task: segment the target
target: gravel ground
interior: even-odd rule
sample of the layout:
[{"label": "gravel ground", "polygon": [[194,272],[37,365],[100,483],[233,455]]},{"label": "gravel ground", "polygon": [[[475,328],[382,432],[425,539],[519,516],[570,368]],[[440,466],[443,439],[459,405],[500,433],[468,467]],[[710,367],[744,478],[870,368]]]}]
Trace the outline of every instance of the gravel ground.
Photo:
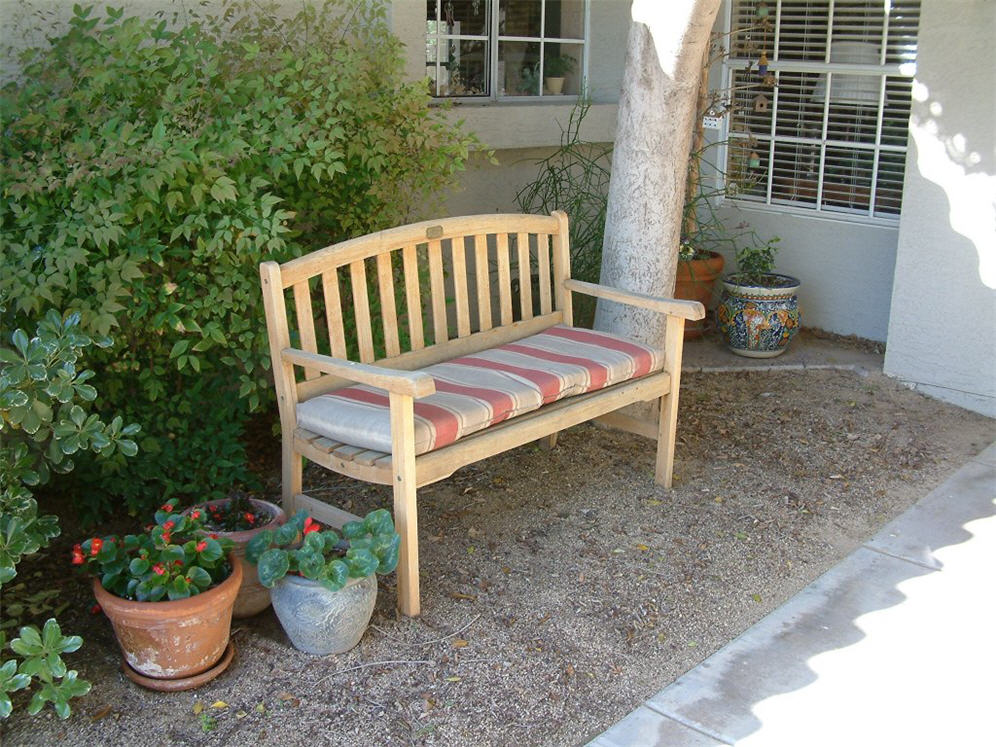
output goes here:
[{"label": "gravel ground", "polygon": [[[88,612],[93,600],[82,581],[65,572],[72,527],[53,552],[21,567],[25,578],[57,579],[62,599],[71,605],[59,616],[65,630],[83,635],[87,643],[67,660],[94,684],[91,694],[74,702],[72,718],[12,716],[0,735],[6,745],[315,745],[435,745],[580,744],[596,735],[808,584],[996,438],[993,421],[921,396],[878,374],[860,375],[846,371],[684,375],[675,488],[667,491],[652,483],[654,448],[650,441],[584,424],[565,433],[553,452],[529,445],[466,469],[419,494],[423,616],[414,620],[396,615],[394,577],[383,578],[372,625],[357,648],[341,656],[311,657],[292,649],[271,610],[235,625],[236,658],[228,671],[199,690],[165,695],[146,691],[126,680],[108,622]],[[305,473],[308,492],[360,514],[390,502],[388,492],[317,471]]]}]

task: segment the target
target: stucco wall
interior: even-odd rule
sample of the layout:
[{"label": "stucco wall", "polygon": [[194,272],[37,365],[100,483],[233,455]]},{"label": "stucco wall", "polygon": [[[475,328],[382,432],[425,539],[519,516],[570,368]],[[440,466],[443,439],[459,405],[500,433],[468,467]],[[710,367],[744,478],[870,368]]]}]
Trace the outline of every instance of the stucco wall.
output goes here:
[{"label": "stucco wall", "polygon": [[[732,207],[728,203],[717,212],[726,226],[734,226],[744,221],[763,238],[777,236],[781,238],[775,264],[777,271],[797,277],[802,283],[799,294],[803,326],[880,341],[886,341],[898,230],[894,227],[863,224],[791,213]],[[735,267],[733,256],[727,256],[728,268],[732,271]]]},{"label": "stucco wall", "polygon": [[996,418],[996,120],[996,65],[992,62],[996,40],[996,6],[988,0],[935,0],[923,4],[911,131],[911,147],[908,157],[885,371],[937,397]]}]

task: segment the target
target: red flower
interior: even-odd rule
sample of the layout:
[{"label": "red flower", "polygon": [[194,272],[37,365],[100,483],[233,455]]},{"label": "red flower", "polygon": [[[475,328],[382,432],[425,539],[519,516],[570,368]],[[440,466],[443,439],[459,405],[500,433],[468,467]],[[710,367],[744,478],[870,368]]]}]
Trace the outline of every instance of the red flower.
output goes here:
[{"label": "red flower", "polygon": [[85,562],[85,558],[82,551],[77,551],[75,548],[72,553],[72,565],[81,565]]},{"label": "red flower", "polygon": [[91,556],[96,556],[100,551],[104,542],[99,538],[93,538],[91,542],[91,550],[90,552]]},{"label": "red flower", "polygon": [[200,519],[202,514],[199,510],[195,510],[191,512],[190,517],[193,519]]},{"label": "red flower", "polygon": [[162,563],[157,563],[152,566],[152,570],[158,575],[165,575],[166,570]]},{"label": "red flower", "polygon": [[254,514],[247,512],[243,515],[247,522],[252,523],[256,520]]},{"label": "red flower", "polygon": [[218,539],[218,536],[220,536],[216,533],[211,533],[207,536],[212,539]]},{"label": "red flower", "polygon": [[161,510],[168,513],[172,512],[174,507],[170,504],[168,503],[161,506]]},{"label": "red flower", "polygon": [[183,565],[183,561],[178,559],[173,561],[174,566],[181,566]]},{"label": "red flower", "polygon": [[163,542],[166,544],[170,544],[171,540],[171,534],[168,532],[164,532],[162,536]]},{"label": "red flower", "polygon": [[94,604],[90,609],[91,614],[95,615],[101,613],[102,609],[100,605],[101,604]]},{"label": "red flower", "polygon": [[171,520],[164,523],[163,526],[164,533],[170,532],[175,526],[175,522]]},{"label": "red flower", "polygon": [[207,545],[207,541],[200,541],[196,546],[196,548],[195,548],[197,552],[202,552],[206,549]]},{"label": "red flower", "polygon": [[307,517],[305,521],[303,532],[304,535],[320,530],[321,526],[310,517]]}]

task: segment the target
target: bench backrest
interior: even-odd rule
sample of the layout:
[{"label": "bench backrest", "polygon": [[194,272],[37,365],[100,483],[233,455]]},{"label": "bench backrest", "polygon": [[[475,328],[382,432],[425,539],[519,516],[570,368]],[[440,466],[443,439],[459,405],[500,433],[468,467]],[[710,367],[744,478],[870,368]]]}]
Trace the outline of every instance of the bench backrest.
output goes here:
[{"label": "bench backrest", "polygon": [[[272,351],[293,347],[339,358],[409,370],[523,337],[558,323],[572,323],[571,296],[562,283],[571,276],[567,215],[558,211],[551,215],[495,214],[427,221],[387,230],[332,245],[286,263],[264,262],[260,269],[267,301],[267,321]],[[285,382],[298,402],[345,383],[340,379],[305,368],[303,381]]]}]

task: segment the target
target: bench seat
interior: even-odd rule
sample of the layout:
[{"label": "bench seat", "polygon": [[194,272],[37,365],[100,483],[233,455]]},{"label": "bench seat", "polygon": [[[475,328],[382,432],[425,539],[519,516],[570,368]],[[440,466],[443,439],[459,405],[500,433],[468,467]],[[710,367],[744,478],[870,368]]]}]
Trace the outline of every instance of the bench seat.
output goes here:
[{"label": "bench seat", "polygon": [[[556,325],[540,333],[521,340],[419,369],[433,377],[436,393],[414,402],[415,454],[420,455],[452,443],[465,436],[564,398],[592,392],[663,369],[665,355],[661,349],[605,332]],[[298,426],[342,444],[388,453],[392,450],[389,398],[384,390],[362,385],[354,385],[333,390],[296,405]]]}]

